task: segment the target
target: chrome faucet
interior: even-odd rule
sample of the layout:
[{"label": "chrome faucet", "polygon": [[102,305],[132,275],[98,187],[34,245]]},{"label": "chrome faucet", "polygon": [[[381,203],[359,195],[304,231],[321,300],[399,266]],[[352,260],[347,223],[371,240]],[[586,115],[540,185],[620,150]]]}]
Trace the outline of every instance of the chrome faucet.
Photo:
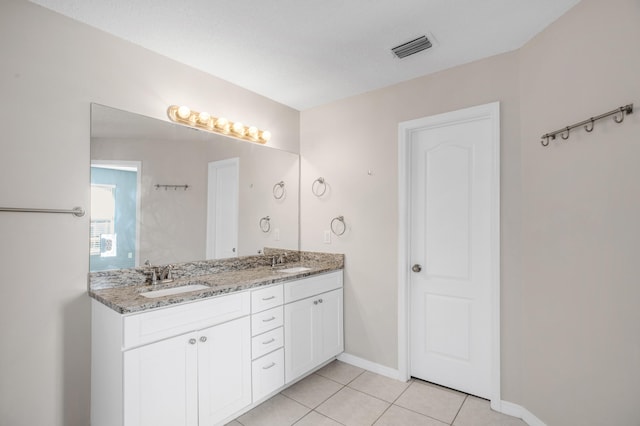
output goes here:
[{"label": "chrome faucet", "polygon": [[158,278],[162,283],[166,283],[174,281],[173,280],[172,271],[174,266],[170,264],[163,268],[158,268]]},{"label": "chrome faucet", "polygon": [[275,267],[280,264],[284,264],[286,259],[287,254],[285,253],[283,253],[278,256],[273,256],[272,259],[272,267]]},{"label": "chrome faucet", "polygon": [[146,260],[144,264],[150,268],[151,268],[151,281],[150,279],[152,285],[156,285],[158,282],[163,283],[168,283],[173,281],[172,271],[174,266],[170,264],[165,267],[156,267],[152,266],[149,260]]}]

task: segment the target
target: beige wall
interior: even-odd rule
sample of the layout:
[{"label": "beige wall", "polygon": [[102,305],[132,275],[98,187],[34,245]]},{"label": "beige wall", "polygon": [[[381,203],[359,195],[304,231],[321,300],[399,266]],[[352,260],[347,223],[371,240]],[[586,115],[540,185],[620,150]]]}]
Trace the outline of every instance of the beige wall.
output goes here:
[{"label": "beige wall", "polygon": [[[301,116],[301,243],[304,250],[334,251],[346,254],[345,284],[345,336],[346,352],[392,368],[397,368],[397,310],[398,176],[398,122],[495,101],[501,101],[502,218],[503,380],[505,395],[517,400],[520,369],[520,318],[521,282],[519,261],[520,233],[520,159],[518,77],[518,62],[516,53],[502,55],[303,112]],[[330,245],[322,243],[323,231],[329,228],[330,219],[343,214],[349,230],[341,237],[334,237]],[[311,192],[311,183],[319,176],[325,177],[330,187],[325,196],[317,199]]]},{"label": "beige wall", "polygon": [[640,279],[638,266],[640,258],[640,113],[636,112],[619,125],[608,119],[597,123],[593,134],[576,129],[567,141],[552,142],[548,148],[540,146],[540,135],[632,102],[640,108],[640,0],[585,0],[521,50],[521,87],[523,206],[523,365],[522,382],[523,402],[531,412],[550,425],[640,425]]},{"label": "beige wall", "polygon": [[[299,112],[75,22],[25,1],[3,0],[0,4],[0,80],[2,137],[0,141],[0,205],[24,207],[67,208],[89,205],[89,103],[96,102],[164,120],[167,106],[173,103],[183,103],[272,130],[273,145],[291,151],[298,151]],[[0,339],[0,424],[15,426],[49,425],[54,426],[87,426],[89,417],[90,349],[89,299],[86,295],[86,278],[88,270],[88,216],[80,219],[65,215],[0,213]]]},{"label": "beige wall", "polygon": [[[640,417],[637,397],[640,393],[640,288],[637,268],[640,236],[640,175],[639,112],[626,119],[624,124],[598,123],[594,132],[574,131],[569,141],[542,148],[538,140],[542,134],[632,101],[640,102],[640,2],[636,0],[585,0],[516,53],[499,56],[302,112],[301,117],[302,193],[302,248],[346,253],[345,308],[346,352],[393,368],[397,367],[397,124],[402,121],[493,101],[501,101],[502,141],[501,153],[502,399],[520,404],[549,425],[635,425]],[[349,226],[348,232],[328,245],[322,243],[322,233],[333,216],[343,213]],[[317,176],[324,176],[331,185],[329,196],[316,199],[308,188]]]}]

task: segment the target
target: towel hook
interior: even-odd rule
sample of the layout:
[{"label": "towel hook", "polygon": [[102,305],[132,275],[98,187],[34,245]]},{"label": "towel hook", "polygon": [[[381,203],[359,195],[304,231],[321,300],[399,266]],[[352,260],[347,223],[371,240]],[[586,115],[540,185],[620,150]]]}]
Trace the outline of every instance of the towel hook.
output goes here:
[{"label": "towel hook", "polygon": [[620,107],[619,109],[620,115],[620,119],[618,119],[617,113],[614,117],[614,121],[619,124],[623,122],[625,117],[625,109],[624,107]]},{"label": "towel hook", "polygon": [[[561,135],[562,139],[565,140],[569,139],[570,133],[570,128],[568,127],[566,127],[566,129]],[[566,131],[566,135],[565,137],[565,133]]]},{"label": "towel hook", "polygon": [[[344,234],[346,230],[346,225],[344,221],[344,216],[339,216],[334,218],[333,218],[330,225],[331,230],[336,236],[340,236]],[[337,222],[341,222],[342,224],[342,228],[341,232],[336,231],[335,226],[334,224]]]},{"label": "towel hook", "polygon": [[316,197],[320,197],[324,195],[326,191],[326,182],[324,178],[322,177],[318,177],[312,184],[312,192]]},{"label": "towel hook", "polygon": [[279,181],[281,182],[276,183],[273,188],[273,194],[275,199],[279,200],[283,198],[285,194],[285,185],[284,181]]},{"label": "towel hook", "polygon": [[584,129],[588,132],[592,132],[594,129],[595,121],[593,117],[590,118],[591,127],[588,126],[588,124],[584,126]]},{"label": "towel hook", "polygon": [[268,233],[270,230],[271,225],[270,224],[270,216],[266,216],[262,218],[261,218],[259,222],[260,229],[265,233]]}]

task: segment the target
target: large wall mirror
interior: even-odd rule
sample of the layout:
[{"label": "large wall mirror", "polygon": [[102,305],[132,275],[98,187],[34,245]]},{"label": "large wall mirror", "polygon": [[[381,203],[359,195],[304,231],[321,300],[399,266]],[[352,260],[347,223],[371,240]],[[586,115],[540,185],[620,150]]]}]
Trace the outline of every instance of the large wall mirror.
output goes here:
[{"label": "large wall mirror", "polygon": [[90,270],[94,271],[140,267],[147,259],[153,265],[258,254],[265,246],[298,250],[299,155],[257,144],[210,133],[96,104],[91,105],[91,215]]}]

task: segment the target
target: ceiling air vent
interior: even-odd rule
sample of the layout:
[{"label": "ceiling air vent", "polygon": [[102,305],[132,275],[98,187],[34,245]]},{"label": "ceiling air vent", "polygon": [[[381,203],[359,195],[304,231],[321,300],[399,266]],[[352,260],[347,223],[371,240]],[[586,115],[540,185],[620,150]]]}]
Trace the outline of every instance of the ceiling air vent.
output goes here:
[{"label": "ceiling air vent", "polygon": [[431,41],[425,36],[420,37],[395,47],[391,49],[395,56],[401,59],[409,56],[432,47]]}]

